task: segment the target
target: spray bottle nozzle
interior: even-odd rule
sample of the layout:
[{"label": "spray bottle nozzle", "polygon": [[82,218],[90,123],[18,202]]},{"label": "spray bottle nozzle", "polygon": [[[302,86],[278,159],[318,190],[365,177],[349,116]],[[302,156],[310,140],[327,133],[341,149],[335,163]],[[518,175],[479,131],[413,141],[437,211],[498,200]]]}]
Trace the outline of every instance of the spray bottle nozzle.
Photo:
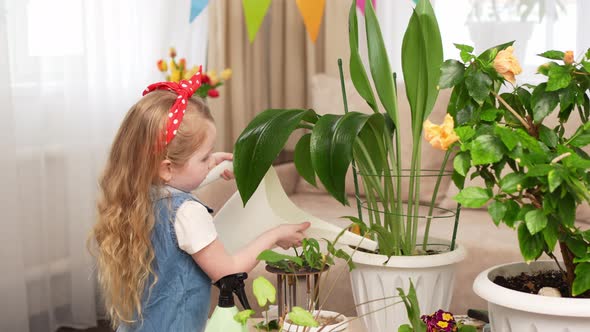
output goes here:
[{"label": "spray bottle nozzle", "polygon": [[219,288],[220,291],[218,307],[231,307],[235,306],[233,295],[234,293],[237,295],[240,302],[245,310],[251,308],[247,299],[245,291],[245,285],[244,280],[246,280],[248,276],[245,272],[228,275],[218,280],[214,285]]}]

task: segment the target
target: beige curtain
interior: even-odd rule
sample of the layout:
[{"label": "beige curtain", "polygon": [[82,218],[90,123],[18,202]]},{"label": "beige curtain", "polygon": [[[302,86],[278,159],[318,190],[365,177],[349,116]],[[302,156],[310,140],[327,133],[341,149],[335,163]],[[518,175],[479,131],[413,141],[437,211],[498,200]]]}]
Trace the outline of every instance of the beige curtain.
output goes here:
[{"label": "beige curtain", "polygon": [[[234,142],[250,120],[258,113],[269,108],[302,108],[310,106],[310,78],[317,73],[326,73],[338,76],[337,60],[340,56],[348,64],[348,34],[347,19],[351,1],[347,0],[327,0],[323,19],[318,38],[315,44],[310,40],[298,9],[294,0],[274,0],[253,43],[249,43],[243,12],[242,1],[232,0],[212,0],[209,6],[209,36],[207,68],[220,70],[228,67],[233,70],[233,77],[221,90],[221,98],[208,100],[218,127],[218,148],[232,152]],[[294,146],[291,141],[288,146],[291,150]]]}]

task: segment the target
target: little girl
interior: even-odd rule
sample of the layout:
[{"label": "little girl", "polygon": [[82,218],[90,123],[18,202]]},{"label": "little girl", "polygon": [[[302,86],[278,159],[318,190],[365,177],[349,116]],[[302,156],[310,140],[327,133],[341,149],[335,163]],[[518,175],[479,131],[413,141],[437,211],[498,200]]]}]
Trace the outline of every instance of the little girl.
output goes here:
[{"label": "little girl", "polygon": [[[100,181],[101,194],[98,204],[98,220],[92,233],[97,245],[98,278],[102,288],[108,314],[117,331],[195,332],[204,330],[209,309],[211,283],[228,274],[251,271],[257,263],[256,257],[262,251],[277,245],[284,248],[299,246],[309,223],[294,225],[285,224],[268,231],[233,256],[225,252],[223,244],[218,240],[210,209],[191,194],[205,178],[209,170],[224,160],[233,158],[230,153],[212,153],[215,142],[216,130],[210,112],[202,100],[192,96],[200,85],[201,72],[179,83],[163,82],[150,85],[144,92],[144,97],[129,110],[114,140],[106,167]],[[228,179],[234,176],[227,170],[222,177]]]}]

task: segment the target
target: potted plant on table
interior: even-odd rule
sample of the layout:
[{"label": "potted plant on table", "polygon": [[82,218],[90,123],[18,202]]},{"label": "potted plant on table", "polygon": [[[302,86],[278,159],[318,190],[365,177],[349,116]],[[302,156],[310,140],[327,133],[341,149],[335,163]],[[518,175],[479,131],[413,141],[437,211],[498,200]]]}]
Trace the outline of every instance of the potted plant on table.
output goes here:
[{"label": "potted plant on table", "polygon": [[[477,208],[486,205],[492,220],[497,224],[503,223],[516,230],[522,255],[527,263],[513,264],[493,268],[480,274],[474,285],[474,291],[489,302],[492,329],[499,331],[580,331],[587,330],[590,322],[590,231],[581,229],[575,221],[577,208],[584,202],[590,201],[590,158],[584,150],[590,142],[590,50],[576,61],[572,52],[548,51],[538,55],[550,60],[537,70],[547,80],[537,85],[517,83],[516,77],[521,71],[510,41],[475,56],[471,46],[457,45],[463,61],[447,60],[443,65],[440,88],[453,88],[448,111],[455,120],[461,151],[454,159],[455,178],[461,187],[466,177],[483,179],[482,185],[468,185],[454,198],[463,206]],[[562,281],[563,296],[577,298],[549,298],[512,291],[492,283],[495,277],[510,277],[525,272],[533,274],[548,269],[556,270],[557,281]],[[531,278],[523,281],[531,291],[544,287]],[[544,253],[555,261],[532,263]],[[553,253],[559,248],[563,261],[559,261]],[[505,85],[509,91],[500,90]]]},{"label": "potted plant on table", "polygon": [[[247,203],[292,132],[297,129],[306,129],[312,132],[302,136],[295,148],[295,164],[300,176],[315,186],[317,177],[331,195],[343,204],[349,204],[345,189],[345,176],[351,164],[361,178],[366,200],[363,204],[357,197],[358,217],[351,218],[358,226],[362,234],[378,240],[379,252],[356,252],[352,257],[357,266],[351,275],[355,300],[357,304],[396,294],[396,288],[408,288],[410,278],[423,280],[416,294],[428,312],[447,307],[451,300],[449,289],[453,288],[454,266],[465,257],[464,248],[454,245],[454,240],[444,242],[436,255],[428,255],[432,242],[427,231],[419,237],[419,224],[425,219],[426,229],[437,212],[433,210],[445,162],[434,174],[438,181],[431,196],[424,197],[421,190],[421,163],[422,127],[431,112],[438,94],[438,84],[442,60],[442,43],[435,16],[429,1],[420,0],[410,21],[404,39],[402,59],[406,90],[411,110],[411,129],[401,122],[398,112],[397,91],[378,22],[371,3],[367,3],[365,18],[370,69],[373,86],[370,82],[359,53],[356,4],[352,4],[349,18],[350,64],[350,75],[356,89],[375,113],[348,112],[346,105],[346,94],[343,90],[345,114],[330,114],[321,116],[310,109],[273,109],[264,111],[253,119],[237,140],[234,153],[234,168],[238,189],[243,201]],[[397,306],[391,306],[392,300],[385,300],[356,308],[369,331],[392,331],[407,320],[405,313]],[[412,152],[410,170],[402,168],[402,150],[409,146]],[[402,130],[412,130],[412,142],[401,142]],[[426,211],[421,210],[420,201],[429,203]],[[445,160],[451,154],[448,149]],[[373,84],[377,93],[376,99]]]}]

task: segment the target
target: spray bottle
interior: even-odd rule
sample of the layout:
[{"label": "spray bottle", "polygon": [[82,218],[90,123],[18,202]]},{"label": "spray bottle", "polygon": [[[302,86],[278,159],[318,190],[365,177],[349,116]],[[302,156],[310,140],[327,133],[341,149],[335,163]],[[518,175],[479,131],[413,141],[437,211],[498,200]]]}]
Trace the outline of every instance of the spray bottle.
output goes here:
[{"label": "spray bottle", "polygon": [[246,296],[244,280],[248,278],[247,273],[236,273],[224,277],[218,280],[214,285],[219,288],[220,292],[218,304],[214,311],[205,328],[205,332],[248,332],[247,326],[241,324],[233,318],[239,311],[234,302],[234,292],[245,310],[251,309]]}]

